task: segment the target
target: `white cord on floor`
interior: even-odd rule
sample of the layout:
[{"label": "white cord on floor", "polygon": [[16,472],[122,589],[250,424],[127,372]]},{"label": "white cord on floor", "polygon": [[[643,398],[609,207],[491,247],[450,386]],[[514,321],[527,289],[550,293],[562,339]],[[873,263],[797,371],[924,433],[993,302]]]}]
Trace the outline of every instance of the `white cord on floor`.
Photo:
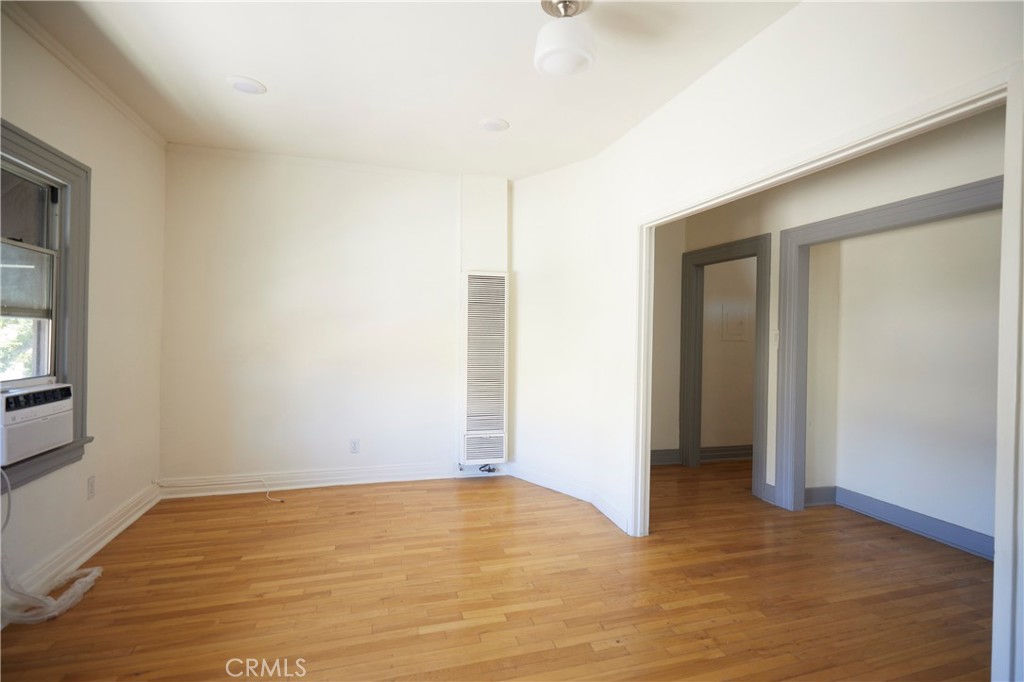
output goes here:
[{"label": "white cord on floor", "polygon": [[[18,602],[23,608],[8,607],[5,603],[0,609],[3,627],[10,622],[28,624],[42,622],[59,616],[78,603],[102,573],[102,567],[81,569],[66,576],[60,584],[75,579],[74,583],[57,598],[32,593],[24,588],[8,569],[6,553],[0,552],[0,578],[2,578],[2,590],[9,600]],[[8,474],[0,467],[0,475],[6,483],[7,491],[6,512],[0,530],[5,530],[12,517],[13,510],[12,487]],[[266,497],[270,501],[284,503],[283,499],[271,497],[269,484],[263,478],[254,478],[235,481],[239,483],[258,482],[264,484]],[[213,486],[222,484],[169,484],[156,481],[157,485],[164,488]]]},{"label": "white cord on floor", "polygon": [[[167,483],[157,480],[153,483],[162,488],[176,488],[207,487],[222,486],[224,483]],[[265,488],[266,499],[270,501],[283,503],[286,501],[279,498],[271,497],[269,484],[262,478],[251,478],[232,481],[232,483],[251,483],[260,482]]]},{"label": "white cord on floor", "polygon": [[[78,603],[102,573],[102,567],[95,567],[77,570],[64,577],[60,584],[65,584],[68,580],[75,579],[74,583],[57,598],[32,593],[23,588],[18,580],[12,576],[8,569],[6,553],[0,552],[0,577],[2,577],[2,590],[4,594],[26,608],[8,607],[5,603],[0,609],[3,627],[10,623],[33,624],[56,618]],[[6,472],[0,467],[0,472],[7,486],[7,513],[0,530],[5,529],[11,518],[13,507],[11,482]]]},{"label": "white cord on floor", "polygon": [[6,528],[10,520],[13,509],[11,492],[12,488],[10,480],[6,472],[0,467],[0,473],[6,483],[7,494],[6,511],[2,525],[0,525],[0,532]]}]

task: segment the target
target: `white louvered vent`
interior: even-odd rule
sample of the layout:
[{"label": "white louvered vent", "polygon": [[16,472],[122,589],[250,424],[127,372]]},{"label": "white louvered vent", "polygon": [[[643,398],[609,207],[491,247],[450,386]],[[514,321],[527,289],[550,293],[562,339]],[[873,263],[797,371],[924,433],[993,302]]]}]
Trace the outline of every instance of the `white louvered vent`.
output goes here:
[{"label": "white louvered vent", "polygon": [[506,429],[507,277],[503,274],[468,273],[466,280],[466,351],[465,426],[461,462],[465,464],[490,464],[506,462]]}]

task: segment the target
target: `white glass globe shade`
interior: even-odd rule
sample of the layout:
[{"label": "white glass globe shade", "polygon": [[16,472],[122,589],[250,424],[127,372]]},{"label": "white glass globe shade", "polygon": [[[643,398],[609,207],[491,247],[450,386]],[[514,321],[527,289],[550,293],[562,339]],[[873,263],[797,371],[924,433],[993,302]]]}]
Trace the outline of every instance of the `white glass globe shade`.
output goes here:
[{"label": "white glass globe shade", "polygon": [[588,26],[579,16],[554,19],[542,27],[538,35],[534,62],[538,71],[545,74],[557,76],[566,76],[581,72],[590,67],[594,61],[592,37]]}]

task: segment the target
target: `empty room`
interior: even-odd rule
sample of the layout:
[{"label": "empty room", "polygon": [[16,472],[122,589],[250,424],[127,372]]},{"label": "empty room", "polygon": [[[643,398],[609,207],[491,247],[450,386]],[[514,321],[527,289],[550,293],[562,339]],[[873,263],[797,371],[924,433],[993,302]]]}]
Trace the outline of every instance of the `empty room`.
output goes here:
[{"label": "empty room", "polygon": [[311,2],[12,2],[2,2],[2,173],[3,620],[0,671],[9,680],[985,679],[1024,680],[1022,503],[1024,2]]}]

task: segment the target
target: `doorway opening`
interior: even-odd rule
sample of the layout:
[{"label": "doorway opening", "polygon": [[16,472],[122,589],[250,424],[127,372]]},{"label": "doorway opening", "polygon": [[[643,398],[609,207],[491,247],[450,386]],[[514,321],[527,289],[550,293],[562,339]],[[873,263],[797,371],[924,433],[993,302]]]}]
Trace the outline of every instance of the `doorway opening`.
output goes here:
[{"label": "doorway opening", "polygon": [[[729,446],[746,445],[742,443],[716,443],[714,439],[733,429],[715,429],[727,421],[729,396],[744,392],[730,384],[730,379],[749,382],[750,420],[749,425],[753,494],[765,498],[765,479],[767,426],[768,300],[770,268],[770,234],[750,238],[687,252],[682,257],[680,354],[679,439],[681,464],[690,467],[700,467],[703,448],[706,456],[716,454],[709,449],[712,444],[727,447],[723,454],[729,455]],[[743,310],[744,303],[729,300],[710,268],[727,264],[740,264],[747,259],[753,259],[754,281],[753,311]],[[708,363],[704,360],[727,360],[734,350],[728,346],[752,340],[752,372],[745,377],[729,374],[737,369],[742,374],[742,367],[723,368],[721,362]],[[711,329],[705,324],[709,317],[712,322]],[[707,303],[719,309],[709,311]],[[713,294],[710,301],[705,298],[708,293]]]},{"label": "doorway opening", "polygon": [[[767,435],[767,386],[769,335],[768,318],[771,236],[766,234],[680,253],[683,249],[684,224],[676,224],[659,231],[658,256],[661,298],[655,304],[680,315],[656,316],[655,343],[665,350],[654,353],[660,364],[655,369],[653,390],[659,395],[652,425],[653,436],[652,465],[673,464],[697,468],[703,460],[746,458],[751,460],[751,484],[746,487],[763,500],[772,493],[765,482]],[[729,402],[737,396],[749,402],[738,410]],[[722,367],[745,353],[749,356],[732,367]]]},{"label": "doorway opening", "polygon": [[[736,189],[690,205],[663,220],[641,226],[641,352],[639,359],[641,403],[637,412],[637,480],[633,534],[646,535],[649,521],[649,454],[656,445],[654,428],[659,396],[651,391],[659,363],[653,343],[657,316],[655,231],[658,227],[657,246],[661,245],[660,227],[671,223],[700,221],[705,214],[723,211],[730,220],[700,236],[701,245],[758,231],[774,233],[778,249],[780,232],[790,225],[805,225],[826,217],[823,199],[813,195],[809,201],[779,203],[770,211],[733,207],[741,202],[757,205],[758,196],[799,178],[817,191],[824,188],[822,171],[838,172],[853,180],[844,193],[831,196],[835,216],[862,209],[872,183],[874,198],[890,201],[942,188],[1005,172],[1004,203],[1000,229],[999,291],[996,428],[995,543],[993,617],[993,660],[1004,673],[1010,667],[1015,649],[1013,592],[1014,578],[1020,576],[1020,562],[1006,548],[1012,546],[1020,507],[1019,479],[1011,474],[1019,469],[1020,283],[1020,184],[1021,151],[1019,74],[1006,85],[979,93],[975,99],[953,101],[925,116],[888,127],[869,138]],[[781,387],[782,361],[778,340],[786,334],[777,318],[782,302],[773,292],[770,366],[770,436],[767,474],[772,487],[792,481],[787,497],[794,503],[809,491],[792,480],[798,467],[779,467],[779,454],[785,458],[790,447],[776,430],[784,428],[778,417],[787,408]],[[937,164],[922,143],[932,134],[987,115],[1000,123],[987,133],[978,130],[957,140],[945,158],[955,163]],[[919,170],[899,172],[899,163],[888,163],[870,173],[857,172],[859,157],[870,159],[883,150],[887,161],[898,161],[887,154],[891,146],[912,150]],[[799,432],[803,423],[790,414],[789,427]],[[796,258],[812,258],[811,246],[798,252]],[[778,272],[787,270],[775,265],[774,285],[781,291]],[[811,219],[795,219],[798,213]],[[989,136],[995,130],[999,139]]]},{"label": "doorway opening", "polygon": [[[860,237],[995,211],[1002,207],[1003,179],[998,176],[782,231],[779,250],[781,263],[779,321],[781,341],[779,355],[779,393],[776,503],[790,510],[804,509],[806,499],[808,396],[808,337],[811,248]],[[903,257],[886,269],[874,258],[877,274],[904,277],[910,257]],[[948,337],[971,326],[971,310],[965,308],[959,321],[950,322],[940,331]],[[911,316],[926,317],[921,306],[908,306],[899,317],[887,321],[887,325],[902,324]],[[923,358],[907,355],[907,367],[891,367],[891,373],[904,379],[911,366],[921,364]],[[863,375],[885,360],[885,351],[864,366]],[[874,306],[878,308],[892,292],[876,292]],[[992,414],[992,442],[984,449],[993,451],[990,465],[994,467],[994,418]],[[885,334],[884,325],[876,324],[869,331],[876,337]],[[926,390],[914,395],[914,402],[927,402]],[[992,349],[984,348],[995,366],[994,329]],[[865,333],[866,338],[851,346],[858,349],[873,340]],[[905,418],[909,420],[916,414],[904,406]],[[931,411],[930,419],[940,419],[941,412]],[[976,231],[955,223],[963,233]],[[943,386],[949,394],[958,396],[953,387]],[[946,254],[938,250],[930,259]],[[998,283],[993,277],[993,287],[998,291]],[[950,411],[959,416],[964,409]],[[872,424],[872,430],[886,427]],[[942,302],[947,306],[956,300]],[[993,225],[998,226],[998,215]]]},{"label": "doorway opening", "polygon": [[[806,282],[814,266],[811,247],[818,251],[859,232],[827,232],[877,221],[864,229],[877,232],[968,211],[983,210],[1001,198],[1002,191],[990,181],[977,206],[960,203],[978,177],[1002,168],[1006,109],[999,106],[814,175],[657,227],[655,275],[664,262],[660,256],[664,226],[680,232],[677,254],[691,248],[683,265],[684,290],[698,292],[704,267],[747,254],[728,253],[731,244],[742,244],[751,233],[771,238],[775,258],[773,284],[758,288],[762,297],[774,286],[768,317],[758,314],[757,324],[764,324],[761,357],[767,358],[767,377],[757,393],[766,400],[766,425],[755,428],[755,437],[766,435],[765,459],[754,443],[754,492],[760,498],[789,509],[835,501],[827,488],[836,487],[835,473],[822,469],[806,479],[805,442],[794,440],[817,436],[815,461],[822,459],[837,428],[849,425],[850,418],[828,422],[829,406],[816,404],[807,409],[807,337],[821,331],[820,318],[809,330],[807,315],[789,322],[787,317],[798,303],[806,310],[808,296],[820,299],[827,291],[838,292],[840,270],[831,265],[820,271],[825,288]],[[684,370],[700,366],[699,344],[681,339],[684,348],[679,369],[685,386],[680,387],[678,408],[682,426],[679,444],[681,462],[699,466],[701,381],[699,369]],[[655,326],[651,388],[666,371],[659,365],[658,316],[664,312],[656,303],[667,283],[655,278]],[[689,293],[686,301],[676,305],[675,313],[695,330],[702,321],[701,301]],[[651,414],[651,457],[657,450],[658,409]],[[907,214],[932,199],[938,202],[934,213]],[[819,358],[810,379],[823,382],[821,367],[836,364]],[[790,291],[788,281],[799,271],[803,289]],[[902,317],[913,320],[919,313],[917,305],[902,310]],[[834,339],[818,345],[823,350],[838,353]],[[653,407],[657,408],[665,396],[652,392]],[[818,300],[815,305],[828,307],[828,300]],[[828,313],[838,314],[835,301]],[[790,242],[802,239],[799,246],[789,247]],[[836,414],[849,416],[845,408]]]},{"label": "doorway opening", "polygon": [[756,326],[756,258],[750,257],[703,266],[703,311],[699,450],[696,464],[752,459],[755,394],[754,384],[756,355],[754,333]]}]

